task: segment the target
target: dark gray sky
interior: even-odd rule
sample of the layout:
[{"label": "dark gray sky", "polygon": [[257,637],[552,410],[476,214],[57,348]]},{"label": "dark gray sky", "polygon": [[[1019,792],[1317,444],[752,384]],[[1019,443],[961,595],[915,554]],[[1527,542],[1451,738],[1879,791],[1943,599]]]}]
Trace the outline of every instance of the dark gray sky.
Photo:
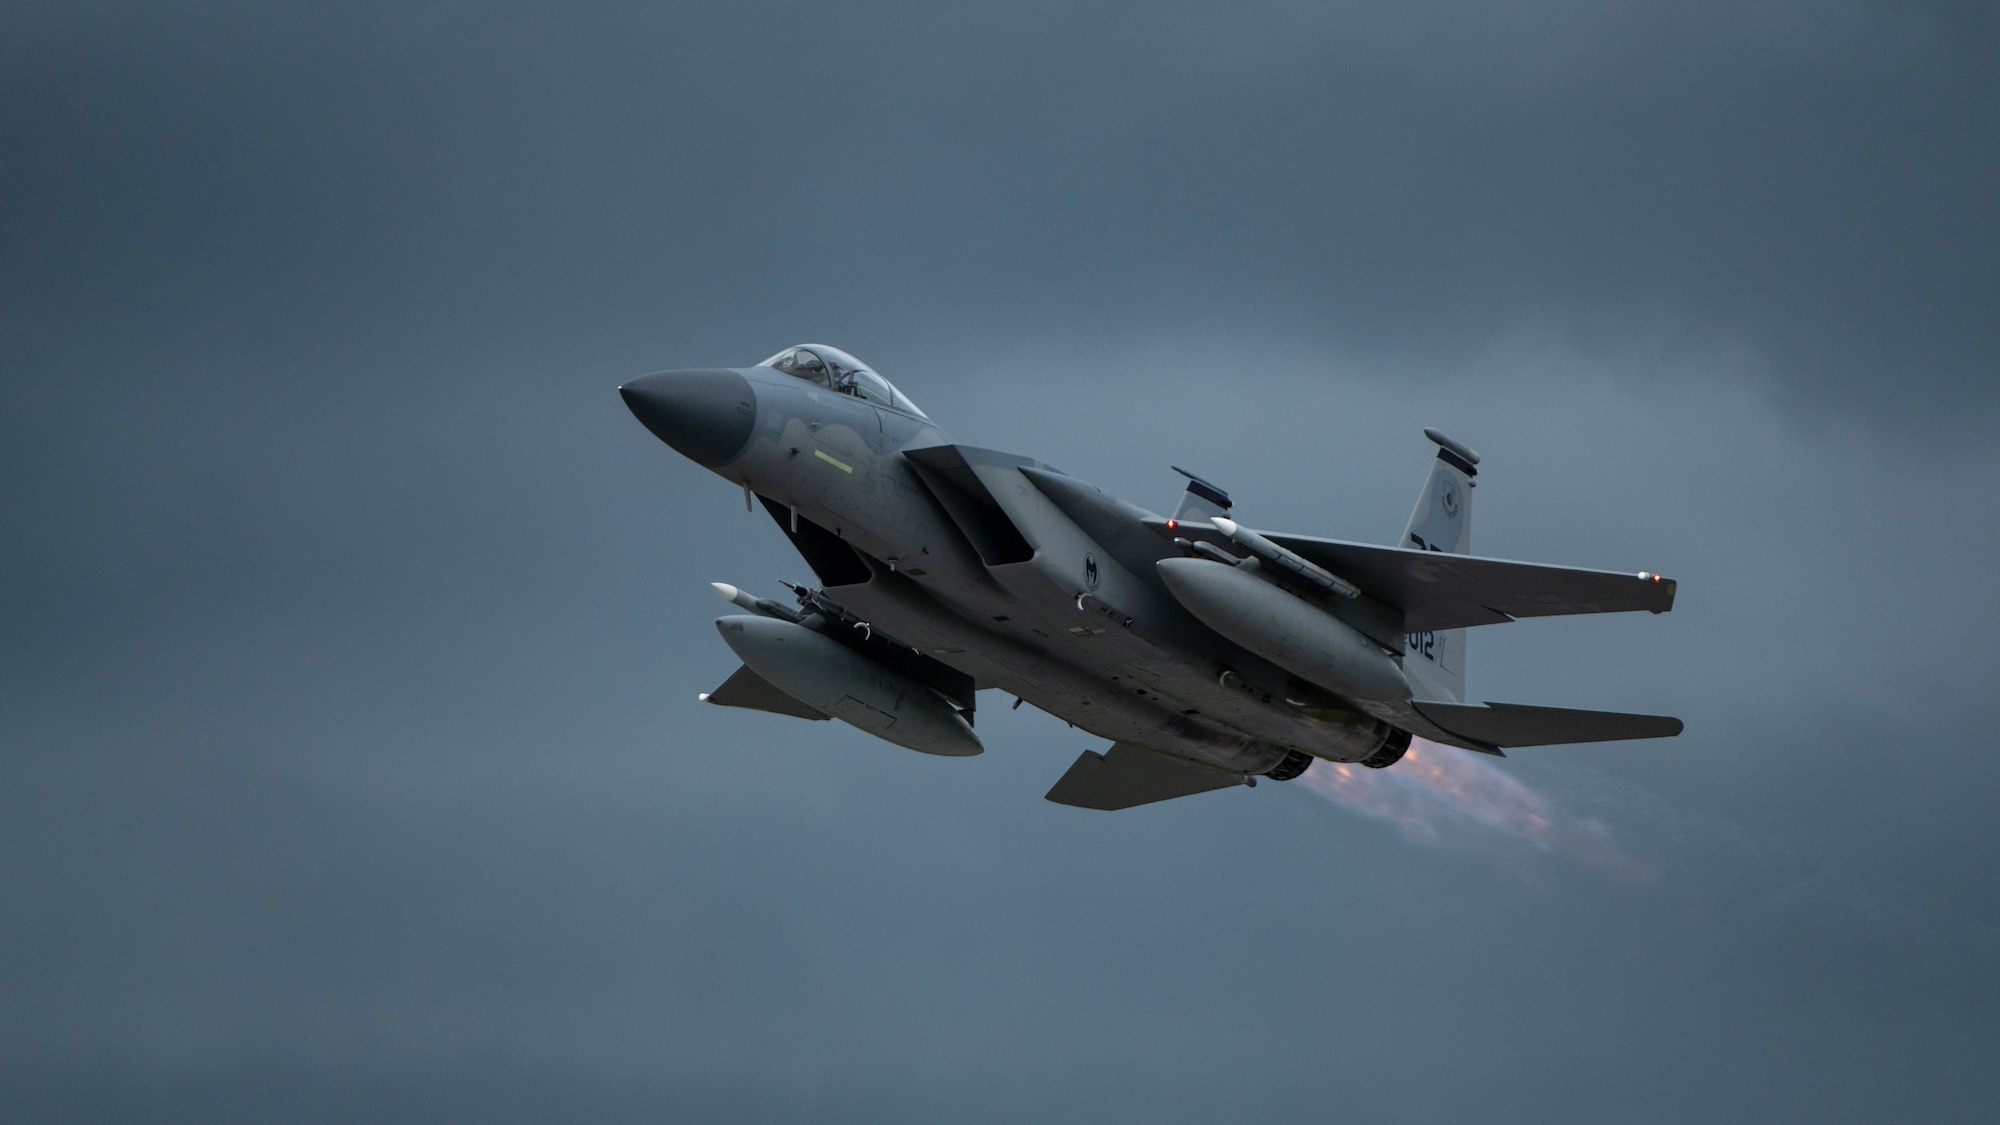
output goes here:
[{"label": "dark gray sky", "polygon": [[[0,1011],[0,1116],[12,1120],[1464,1121],[1989,1121],[2000,1098],[2000,766],[1991,452],[2000,431],[2000,21],[1985,3],[1414,3],[814,5],[12,4],[0,17]],[[928,760],[847,730],[697,705],[735,663],[711,631],[711,579],[765,589],[807,575],[771,522],[633,423],[612,388],[645,369],[748,362],[807,338],[868,358],[963,440],[1032,454],[1156,509],[1173,503],[1179,463],[1228,485],[1253,525],[1384,541],[1402,526],[1438,425],[1484,452],[1477,549],[1501,556],[1672,573],[1683,587],[1673,615],[1522,623],[1473,635],[1476,697],[1682,714],[1679,741],[1536,751],[1344,788],[1332,776],[1099,817],[1040,799],[1087,739],[1053,719],[987,702],[981,759]]]}]

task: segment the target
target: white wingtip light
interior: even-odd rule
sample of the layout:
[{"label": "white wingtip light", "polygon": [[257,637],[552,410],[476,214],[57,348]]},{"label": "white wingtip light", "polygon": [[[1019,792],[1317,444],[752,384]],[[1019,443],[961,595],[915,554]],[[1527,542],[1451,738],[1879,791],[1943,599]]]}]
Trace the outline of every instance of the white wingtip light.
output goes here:
[{"label": "white wingtip light", "polygon": [[711,588],[721,600],[734,604],[740,593],[739,589],[729,584],[721,582],[711,582]]}]

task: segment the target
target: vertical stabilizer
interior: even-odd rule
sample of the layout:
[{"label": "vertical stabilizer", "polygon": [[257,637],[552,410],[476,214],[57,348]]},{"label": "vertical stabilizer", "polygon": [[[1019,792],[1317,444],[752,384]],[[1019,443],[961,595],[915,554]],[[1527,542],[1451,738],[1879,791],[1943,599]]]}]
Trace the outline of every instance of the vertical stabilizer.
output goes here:
[{"label": "vertical stabilizer", "polygon": [[[1432,428],[1424,434],[1439,446],[1437,455],[1399,547],[1456,554],[1469,554],[1471,545],[1470,504],[1479,458],[1475,452]],[[1403,669],[1420,699],[1462,702],[1464,698],[1465,629],[1407,634]]]}]

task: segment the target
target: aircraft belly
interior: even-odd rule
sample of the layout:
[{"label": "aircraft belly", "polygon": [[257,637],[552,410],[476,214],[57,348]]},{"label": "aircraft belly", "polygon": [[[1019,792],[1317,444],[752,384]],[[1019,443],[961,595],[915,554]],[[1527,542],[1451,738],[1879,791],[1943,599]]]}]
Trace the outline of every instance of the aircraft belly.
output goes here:
[{"label": "aircraft belly", "polygon": [[1001,688],[1101,738],[1137,742],[1244,772],[1263,772],[1292,749],[1341,761],[1364,757],[1379,744],[1340,724],[1316,720],[1285,702],[1284,672],[1206,630],[1151,582],[1140,577],[1080,526],[1015,466],[975,458],[963,467],[1033,550],[1024,561],[987,564],[913,464],[901,456],[881,457],[851,441],[838,448],[859,463],[851,476],[825,464],[797,464],[804,513],[871,557],[872,579],[831,591],[844,608],[878,629],[973,677],[981,687]]},{"label": "aircraft belly", "polygon": [[[1211,651],[1156,634],[1149,621],[1173,612],[1140,589],[1141,616],[1131,617],[1094,595],[1073,596],[1031,563],[978,569],[961,552],[912,555],[905,542],[874,546],[879,550],[947,562],[919,576],[874,565],[870,580],[832,589],[841,606],[879,630],[973,677],[981,687],[1000,688],[1101,737],[1140,742],[1220,765],[1255,772],[1292,749],[1342,762],[1367,756],[1379,744],[1344,726],[1315,720],[1284,702],[1283,675],[1246,652],[1233,652],[1220,664]],[[1135,583],[1107,583],[1123,569],[1100,563],[1100,589],[1134,589]],[[846,528],[851,542],[865,539],[860,529]],[[1220,667],[1238,674],[1219,679]]]},{"label": "aircraft belly", "polygon": [[842,608],[931,657],[973,676],[980,688],[998,688],[1099,737],[1140,743],[1243,772],[1262,773],[1284,758],[1286,747],[1180,713],[1180,708],[1162,692],[1117,681],[1114,675],[1080,666],[1055,654],[965,619],[901,576],[879,573],[867,583],[840,588],[838,595]]},{"label": "aircraft belly", "polygon": [[[1033,560],[987,569],[1001,589],[1042,620],[1041,640],[1069,663],[1083,669],[1109,693],[1146,700],[1178,721],[1220,726],[1239,738],[1339,759],[1370,754],[1375,745],[1350,755],[1354,741],[1341,730],[1311,720],[1287,707],[1281,691],[1249,690],[1223,683],[1220,671],[1233,665],[1240,682],[1245,671],[1265,682],[1283,682],[1283,673],[1245,651],[1232,652],[1225,663],[1201,643],[1203,637],[1167,634],[1186,614],[1107,555],[1097,558],[1095,590],[1087,590],[1089,569],[1080,565],[1069,583],[1063,581],[1065,567],[1048,565],[1049,559],[1064,553],[1082,560],[1096,555],[1095,543],[1078,533],[1074,541],[1061,543],[1060,527],[1043,518],[1036,523],[1044,536]],[[1049,513],[1066,524],[1061,513]]]}]

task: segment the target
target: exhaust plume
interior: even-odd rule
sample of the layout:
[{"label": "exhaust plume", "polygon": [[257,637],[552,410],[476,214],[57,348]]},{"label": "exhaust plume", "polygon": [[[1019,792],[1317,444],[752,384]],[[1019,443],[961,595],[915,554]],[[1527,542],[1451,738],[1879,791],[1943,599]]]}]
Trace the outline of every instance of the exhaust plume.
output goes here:
[{"label": "exhaust plume", "polygon": [[1410,840],[1426,844],[1469,843],[1468,836],[1496,834],[1533,845],[1540,850],[1638,874],[1641,869],[1615,846],[1600,820],[1564,816],[1544,798],[1479,755],[1417,739],[1397,766],[1378,770],[1354,764],[1320,762],[1298,780],[1309,789],[1351,809],[1397,826]]}]

